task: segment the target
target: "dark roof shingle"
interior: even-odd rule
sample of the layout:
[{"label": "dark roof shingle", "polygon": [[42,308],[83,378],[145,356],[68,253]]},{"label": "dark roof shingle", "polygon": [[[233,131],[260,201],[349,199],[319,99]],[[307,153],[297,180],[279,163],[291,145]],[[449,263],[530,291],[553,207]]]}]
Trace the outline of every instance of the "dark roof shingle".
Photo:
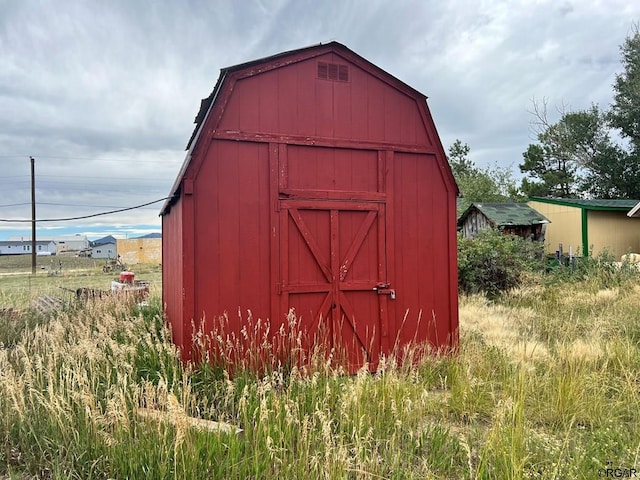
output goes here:
[{"label": "dark roof shingle", "polygon": [[458,218],[458,226],[462,225],[469,214],[474,210],[478,210],[490,220],[496,227],[507,226],[517,226],[534,225],[551,222],[549,220],[527,204],[509,202],[511,203],[472,203],[462,215]]}]

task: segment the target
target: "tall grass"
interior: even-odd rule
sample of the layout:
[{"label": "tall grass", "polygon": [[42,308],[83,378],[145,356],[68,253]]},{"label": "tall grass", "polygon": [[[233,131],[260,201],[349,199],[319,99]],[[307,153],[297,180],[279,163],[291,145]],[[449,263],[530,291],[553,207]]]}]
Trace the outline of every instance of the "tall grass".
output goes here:
[{"label": "tall grass", "polygon": [[[246,364],[236,363],[233,374],[210,359],[189,367],[182,366],[161,316],[161,306],[156,294],[146,309],[108,299],[96,301],[43,318],[27,312],[9,323],[0,320],[0,473],[47,478],[419,478],[510,479],[533,478],[597,478],[604,467],[640,468],[640,289],[634,279],[609,285],[587,280],[576,283],[533,282],[493,302],[477,295],[460,298],[461,342],[457,356],[432,355],[416,364],[397,365],[393,358],[384,359],[374,375],[364,368],[351,377],[328,359],[329,352],[313,352],[302,367],[286,359],[300,359],[298,336],[286,329],[261,351],[263,324],[253,320],[256,348],[241,352]],[[241,434],[198,428],[194,418],[232,424],[243,430]],[[273,352],[274,344],[283,346],[279,356],[264,370],[253,369],[255,361]],[[233,346],[233,337],[218,330],[220,346]],[[143,410],[157,412],[156,416],[142,415]]]}]

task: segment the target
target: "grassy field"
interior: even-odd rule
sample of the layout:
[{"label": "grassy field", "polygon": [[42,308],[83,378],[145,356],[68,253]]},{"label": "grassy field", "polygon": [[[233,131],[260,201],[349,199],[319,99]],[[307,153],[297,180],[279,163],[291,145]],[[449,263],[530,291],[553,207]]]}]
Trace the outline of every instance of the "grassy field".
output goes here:
[{"label": "grassy field", "polygon": [[[205,479],[215,478],[446,479],[577,479],[634,477],[640,473],[640,282],[634,279],[608,284],[603,279],[550,283],[533,278],[526,285],[491,303],[479,295],[460,298],[461,344],[457,356],[431,356],[413,364],[398,366],[389,358],[377,374],[342,375],[318,355],[307,369],[279,368],[261,375],[240,367],[232,377],[220,365],[202,364],[185,368],[179,361],[162,319],[157,291],[146,309],[106,299],[39,318],[29,312],[0,320],[0,472],[10,478],[100,479],[104,478]],[[225,422],[243,429],[241,434],[211,430],[205,421]],[[98,271],[95,278],[109,280]]]},{"label": "grassy field", "polygon": [[[36,266],[39,273],[45,272],[51,269],[58,268],[60,261],[63,266],[63,270],[96,270],[105,264],[105,260],[95,259],[80,257],[70,254],[68,255],[62,254],[55,256],[36,256]],[[0,258],[0,274],[8,274],[31,273],[32,259],[31,255],[2,255]]]},{"label": "grassy field", "polygon": [[[5,255],[0,257],[0,308],[27,308],[38,297],[45,295],[57,297],[67,300],[73,296],[76,289],[81,288],[88,288],[104,290],[109,290],[111,286],[111,281],[118,277],[119,272],[103,273],[105,260],[94,259],[65,255],[36,257],[36,274],[31,276],[31,255]],[[161,267],[157,265],[130,265],[129,267],[136,275],[136,280],[149,280],[153,289],[161,290]]]}]

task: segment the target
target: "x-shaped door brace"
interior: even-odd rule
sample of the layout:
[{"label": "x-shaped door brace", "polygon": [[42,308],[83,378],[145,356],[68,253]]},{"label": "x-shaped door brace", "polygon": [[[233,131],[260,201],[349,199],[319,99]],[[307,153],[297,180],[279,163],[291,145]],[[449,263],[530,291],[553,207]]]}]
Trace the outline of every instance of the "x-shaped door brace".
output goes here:
[{"label": "x-shaped door brace", "polygon": [[[368,353],[368,347],[365,340],[361,338],[356,329],[355,322],[355,312],[346,296],[339,288],[339,282],[344,281],[353,263],[356,256],[362,245],[378,214],[377,210],[370,210],[359,228],[339,266],[339,272],[333,272],[329,262],[322,252],[317,242],[301,216],[298,208],[289,208],[289,213],[298,228],[315,260],[329,283],[337,287],[337,298],[334,298],[334,290],[330,290],[325,297],[319,309],[319,316],[313,320],[311,327],[323,315],[329,318],[329,312],[336,300],[337,300],[362,348]],[[331,240],[330,250],[332,254],[338,250],[337,241]],[[330,221],[337,221],[337,214],[334,219]],[[342,210],[331,210],[331,212],[337,212]],[[334,278],[334,273],[338,278]]]},{"label": "x-shaped door brace", "polygon": [[[297,227],[303,237],[313,256],[329,283],[335,283],[334,273],[331,270],[330,264],[323,254],[313,235],[302,218],[297,208],[290,208],[289,212]],[[356,235],[352,241],[339,268],[339,281],[344,281],[353,262],[378,214],[377,210],[370,210],[365,219],[360,226]],[[338,245],[334,245],[332,240],[330,248],[332,253],[338,249]]]}]

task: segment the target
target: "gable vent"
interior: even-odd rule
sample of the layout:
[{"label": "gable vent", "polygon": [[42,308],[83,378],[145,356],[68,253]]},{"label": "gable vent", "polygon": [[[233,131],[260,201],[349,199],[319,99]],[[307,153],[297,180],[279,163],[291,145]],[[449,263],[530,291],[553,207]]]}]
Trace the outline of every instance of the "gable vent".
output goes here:
[{"label": "gable vent", "polygon": [[348,66],[344,64],[340,64],[323,62],[318,62],[318,78],[321,79],[337,81],[348,82],[349,80],[349,71]]}]

